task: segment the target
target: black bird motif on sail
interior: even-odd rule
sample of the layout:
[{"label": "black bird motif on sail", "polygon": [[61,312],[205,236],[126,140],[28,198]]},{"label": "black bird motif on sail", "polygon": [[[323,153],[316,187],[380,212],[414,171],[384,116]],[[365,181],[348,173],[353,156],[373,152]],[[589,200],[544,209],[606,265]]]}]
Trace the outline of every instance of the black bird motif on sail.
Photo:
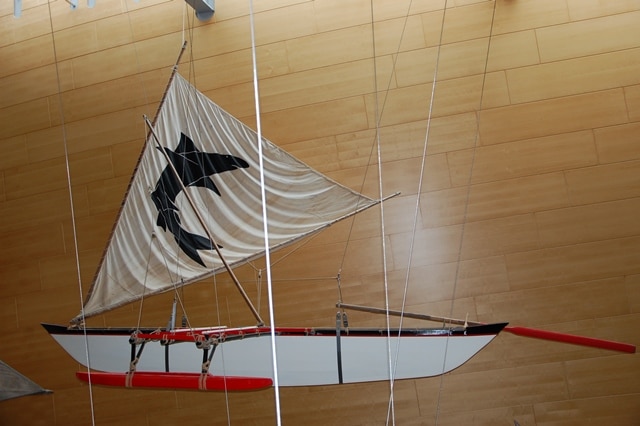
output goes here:
[{"label": "black bird motif on sail", "polygon": [[[175,201],[180,192],[186,187],[200,187],[208,189],[220,196],[222,195],[210,176],[219,173],[235,170],[239,168],[248,168],[249,164],[245,160],[229,154],[209,153],[200,151],[189,137],[181,133],[180,141],[174,152],[165,146],[164,150],[177,172],[179,179],[168,164],[163,171],[159,178],[151,197],[158,211],[157,223],[163,230],[171,232],[182,251],[190,258],[202,266],[206,266],[197,251],[213,249],[213,243],[206,237],[189,232],[181,226],[181,221]],[[183,181],[181,186],[179,180]]]}]

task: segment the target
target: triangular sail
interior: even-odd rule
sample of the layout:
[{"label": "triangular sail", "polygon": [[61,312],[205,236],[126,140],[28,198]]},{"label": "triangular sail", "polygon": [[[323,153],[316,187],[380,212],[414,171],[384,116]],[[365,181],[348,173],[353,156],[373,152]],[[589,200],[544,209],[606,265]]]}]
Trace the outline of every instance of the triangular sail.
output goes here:
[{"label": "triangular sail", "polygon": [[[233,266],[264,254],[264,237],[263,233],[258,150],[256,133],[212,102],[176,73],[169,87],[153,131],[146,144],[107,249],[84,306],[85,318],[137,300],[146,295],[167,291],[177,286],[197,281],[220,271],[223,266],[203,228],[187,202],[179,181],[168,163],[168,157],[193,200],[227,262]],[[376,201],[355,192],[333,181],[296,159],[267,140],[263,138],[263,155],[270,247],[281,247],[294,242],[334,222],[374,205]],[[164,148],[166,156],[157,148],[155,137]]]},{"label": "triangular sail", "polygon": [[45,389],[40,386],[2,361],[0,361],[0,401],[16,398],[24,396],[45,393],[50,393],[51,391]]}]

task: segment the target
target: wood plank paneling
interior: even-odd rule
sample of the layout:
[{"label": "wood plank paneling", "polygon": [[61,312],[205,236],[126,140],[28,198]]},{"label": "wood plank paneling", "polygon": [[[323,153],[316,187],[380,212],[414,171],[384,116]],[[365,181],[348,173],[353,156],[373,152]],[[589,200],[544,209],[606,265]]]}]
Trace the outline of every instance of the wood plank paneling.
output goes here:
[{"label": "wood plank paneling", "polygon": [[458,4],[461,7],[450,7],[445,13],[445,21],[442,40],[442,44],[446,44],[475,39],[482,40],[489,36],[491,31],[491,23],[494,9],[494,5],[488,2],[469,2],[469,4]]},{"label": "wood plank paneling", "polygon": [[49,109],[50,105],[48,99],[39,98],[34,100],[10,106],[3,109],[0,118],[0,139],[3,139],[47,128],[50,124]]},{"label": "wood plank paneling", "polygon": [[[4,155],[0,156],[0,170],[6,170],[17,166],[26,164],[28,161],[28,156],[26,140],[26,135],[20,135],[0,141],[0,146],[7,147],[11,147],[11,149],[6,149]],[[3,195],[4,193],[4,187],[3,189]]]},{"label": "wood plank paneling", "polygon": [[[475,185],[470,189],[467,205],[466,220],[471,221],[484,220],[517,215],[529,212],[538,212],[550,209],[556,209],[570,205],[563,173],[551,173],[507,180],[502,180],[485,184]],[[536,215],[537,221],[540,216]]]},{"label": "wood plank paneling", "polygon": [[514,178],[567,170],[596,165],[598,160],[591,131],[587,130],[529,139],[513,142],[492,145],[492,140],[482,141],[484,146],[475,150],[473,166],[473,183],[479,183],[506,180]]},{"label": "wood plank paneling", "polygon": [[[3,62],[3,66],[0,70],[0,78],[23,72],[26,70],[34,71],[39,68],[54,64],[54,46],[52,38],[50,34],[46,34],[41,36],[27,39],[23,41],[17,41],[12,44],[8,44],[0,47],[0,58],[6,58]],[[4,40],[1,36],[0,40]]]},{"label": "wood plank paneling", "polygon": [[600,163],[605,163],[640,159],[640,144],[637,143],[637,135],[640,134],[640,123],[629,123],[631,124],[595,129],[594,132],[595,140],[598,153],[598,158]]},{"label": "wood plank paneling", "polygon": [[640,31],[637,23],[640,18],[640,11],[592,19],[541,28],[536,30],[536,35],[542,62],[548,62],[628,49],[636,47]]},{"label": "wood plank paneling", "polygon": [[[0,208],[0,213],[4,221],[0,225],[0,233],[8,232],[17,227],[28,227],[35,223],[49,224],[52,225],[57,222],[64,219],[68,216],[70,207],[69,202],[68,189],[63,188],[51,191],[44,197],[41,192],[34,195],[17,197],[4,202]],[[46,217],[41,213],[46,212]]]},{"label": "wood plank paneling", "polygon": [[426,30],[424,27],[422,18],[419,16],[404,17],[374,23],[373,34],[370,32],[369,37],[371,41],[375,40],[375,53],[377,57],[424,48],[429,44],[428,36],[424,34]]},{"label": "wood plank paneling", "polygon": [[535,417],[539,426],[570,426],[577,425],[577,418],[587,418],[591,421],[603,424],[618,424],[633,425],[637,420],[640,413],[638,409],[637,398],[635,395],[623,395],[619,396],[610,396],[602,398],[591,398],[576,400],[567,400],[542,403],[535,405]]},{"label": "wood plank paneling", "polygon": [[[439,405],[444,417],[448,413],[459,413],[463,411],[471,411],[484,410],[506,406],[516,406],[522,404],[526,399],[529,403],[544,401],[548,399],[556,400],[566,398],[567,394],[564,376],[563,366],[558,363],[537,366],[535,370],[524,367],[502,369],[493,371],[490,378],[486,372],[463,373],[452,375],[444,379],[444,385],[440,392],[443,397]],[[418,389],[421,399],[427,396]],[[530,395],[536,395],[532,399]]]},{"label": "wood plank paneling", "polygon": [[462,259],[473,259],[510,253],[539,249],[539,239],[533,214],[523,214],[475,222],[469,222],[465,225],[463,242],[460,249]]},{"label": "wood plank paneling", "polygon": [[625,87],[624,92],[627,105],[627,111],[630,121],[640,121],[640,85],[635,85],[633,86]]},{"label": "wood plank paneling", "polygon": [[[293,110],[286,110],[263,114],[263,123],[265,127],[270,126],[269,139],[284,143],[327,136],[334,133],[346,133],[365,129],[369,125],[364,108],[364,100],[360,96],[298,108]],[[307,126],[304,120],[311,118],[315,124],[314,127]]]},{"label": "wood plank paneling", "polygon": [[51,33],[50,19],[47,4],[35,4],[38,2],[32,2],[24,1],[22,4],[22,16],[17,20],[13,15],[13,4],[9,3],[4,3],[1,5],[3,12],[0,13],[0,46],[6,46],[19,43],[24,41]]},{"label": "wood plank paneling", "polygon": [[496,4],[496,10],[493,34],[501,34],[543,27],[544,28],[558,25],[569,21],[569,14],[566,2],[550,0],[523,0],[516,3],[507,1]]},{"label": "wood plank paneling", "polygon": [[51,191],[64,189],[67,185],[67,174],[63,157],[51,160],[45,161],[35,164],[30,164],[10,169],[5,171],[5,188],[7,200],[29,197]]},{"label": "wood plank paneling", "polygon": [[572,20],[582,20],[628,12],[640,10],[640,5],[637,0],[624,0],[613,2],[602,2],[598,0],[567,0],[570,15]]},{"label": "wood plank paneling", "polygon": [[627,116],[624,95],[621,89],[614,89],[605,91],[566,97],[486,110],[481,112],[480,129],[483,144],[490,144],[576,131],[625,123]]},{"label": "wood plank paneling", "polygon": [[630,275],[625,277],[625,279],[627,286],[627,291],[630,310],[631,312],[636,313],[640,312],[640,275]]},{"label": "wood plank paneling", "polygon": [[[628,309],[626,303],[625,283],[622,277],[615,278],[563,285],[486,295],[481,295],[476,297],[478,317],[481,321],[487,322],[498,321],[497,312],[514,324],[527,324],[534,326],[594,318],[628,314]],[[580,306],[575,305],[573,298],[580,299]]]},{"label": "wood plank paneling", "polygon": [[[572,203],[576,205],[589,203],[600,202],[623,199],[631,197],[637,197],[640,190],[640,176],[638,173],[640,166],[640,161],[631,161],[592,167],[572,170],[565,172],[569,194]],[[606,172],[608,179],[602,179]]]},{"label": "wood plank paneling", "polygon": [[498,35],[491,38],[490,43],[490,49],[488,61],[488,70],[492,71],[509,69],[534,65],[540,62],[534,30],[527,30]]},{"label": "wood plank paneling", "polygon": [[551,247],[578,244],[584,242],[623,237],[629,235],[640,235],[640,224],[637,218],[640,207],[640,198],[634,198],[625,200],[594,204],[557,210],[539,212],[535,214],[539,230],[541,244],[545,247]]},{"label": "wood plank paneling", "polygon": [[[626,49],[621,51],[554,62],[533,66],[508,70],[507,75],[510,97],[513,103],[530,102],[545,99],[591,92],[636,84],[640,83],[640,49]],[[543,87],[531,85],[531,82],[543,80],[547,83]]]},{"label": "wood plank paneling", "polygon": [[[346,3],[339,0],[328,0],[326,1],[313,3],[314,12],[314,18],[319,32],[321,33],[371,23],[371,3],[363,0],[353,1]],[[338,8],[342,13],[336,14],[335,12]]]},{"label": "wood plank paneling", "polygon": [[507,254],[506,260],[509,273],[510,284],[513,289],[528,288],[586,280],[620,276],[640,273],[640,268],[635,261],[640,254],[639,237],[628,237],[627,238],[586,243],[577,245],[528,251],[528,252]]},{"label": "wood plank paneling", "polygon": [[60,224],[51,225],[49,224],[33,225],[28,227],[2,233],[3,246],[0,249],[0,264],[2,266],[20,262],[24,263],[34,258],[45,257],[62,254],[65,250],[63,238],[63,230]]},{"label": "wood plank paneling", "polygon": [[[569,389],[573,397],[582,398],[600,397],[611,395],[615,395],[638,394],[640,385],[640,357],[635,356],[627,357],[618,355],[610,358],[607,363],[602,359],[589,359],[566,362]],[[624,378],[615,377],[610,373],[617,368],[625,369],[628,373]]]}]

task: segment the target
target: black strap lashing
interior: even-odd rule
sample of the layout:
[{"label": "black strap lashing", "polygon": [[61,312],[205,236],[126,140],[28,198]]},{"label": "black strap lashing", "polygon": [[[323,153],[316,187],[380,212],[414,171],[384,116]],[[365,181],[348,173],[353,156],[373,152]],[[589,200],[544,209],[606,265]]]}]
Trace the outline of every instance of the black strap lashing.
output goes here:
[{"label": "black strap lashing", "polygon": [[203,358],[202,367],[201,371],[203,375],[208,373],[212,358],[213,358],[217,345],[218,344],[214,343],[211,348],[210,354],[209,352],[209,348],[205,348],[203,351]]},{"label": "black strap lashing", "polygon": [[343,315],[340,311],[336,315],[336,339],[337,361],[338,381],[339,385],[343,383],[342,361],[341,346],[341,341],[340,337],[341,331],[341,326],[343,319]]}]

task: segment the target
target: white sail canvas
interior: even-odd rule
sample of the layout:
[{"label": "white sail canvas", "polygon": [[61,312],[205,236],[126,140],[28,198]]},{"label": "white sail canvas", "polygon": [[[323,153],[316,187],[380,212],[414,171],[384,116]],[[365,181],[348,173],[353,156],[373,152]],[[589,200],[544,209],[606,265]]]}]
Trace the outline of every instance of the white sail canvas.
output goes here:
[{"label": "white sail canvas", "polygon": [[[84,307],[84,316],[91,316],[149,295],[202,279],[221,270],[223,265],[204,229],[185,197],[187,190],[226,261],[233,266],[264,254],[264,240],[259,162],[258,137],[254,131],[226,112],[176,74],[171,83],[151,134],[148,139],[112,236]],[[262,143],[270,247],[285,246],[334,222],[373,205],[376,201],[350,190],[314,170],[263,138]],[[167,157],[158,148],[155,137],[166,153]],[[180,180],[168,164],[169,157]]]}]

